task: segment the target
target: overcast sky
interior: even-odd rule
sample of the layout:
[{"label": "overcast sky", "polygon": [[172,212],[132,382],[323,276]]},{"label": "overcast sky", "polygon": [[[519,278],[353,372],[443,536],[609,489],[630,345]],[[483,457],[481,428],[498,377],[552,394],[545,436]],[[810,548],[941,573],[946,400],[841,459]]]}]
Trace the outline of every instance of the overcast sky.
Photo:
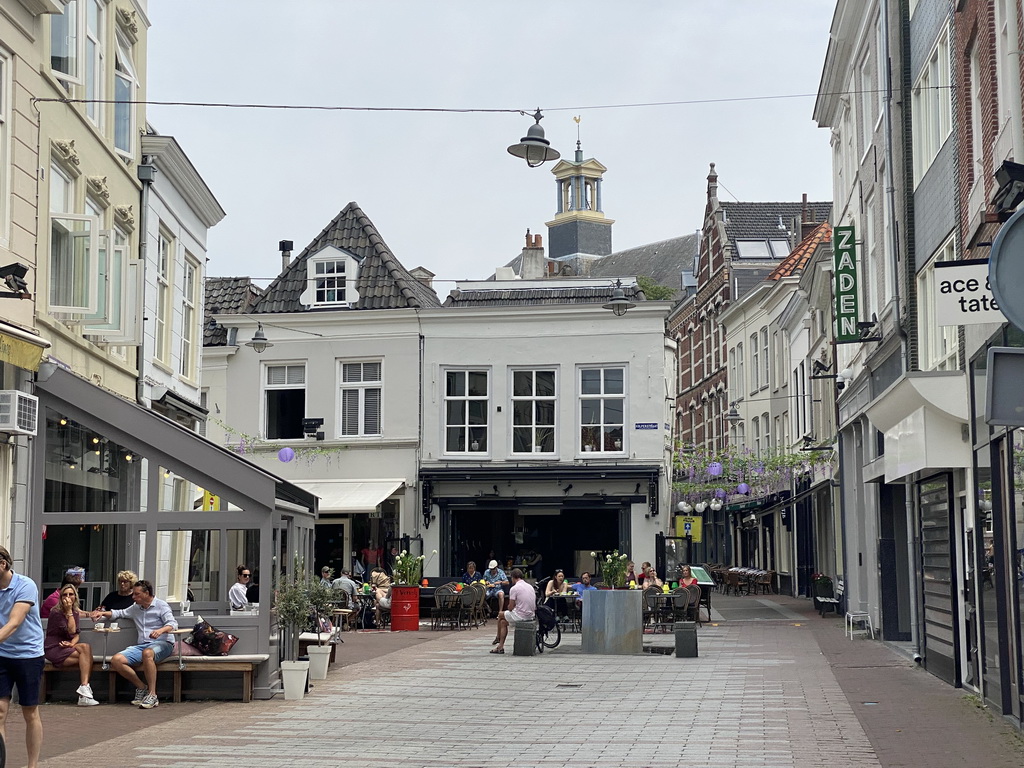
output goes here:
[{"label": "overcast sky", "polygon": [[[814,98],[744,99],[816,93],[828,40],[833,0],[783,0],[516,2],[302,0],[285,4],[277,0],[150,0],[148,83],[150,100],[379,107],[544,110],[546,136],[565,158],[573,159],[579,115],[584,154],[607,165],[602,204],[613,224],[614,251],[678,236],[701,228],[709,162],[716,162],[724,200],[828,200],[831,196],[829,134],[811,121]],[[485,277],[520,252],[526,229],[545,234],[557,200],[550,163],[533,170],[505,150],[524,136],[532,120],[519,114],[285,111],[151,106],[147,115],[159,132],[176,136],[228,214],[210,233],[208,275],[274,278],[280,269],[277,241],[287,238],[303,249],[350,200],[359,204],[405,267],[425,266],[443,280]],[[737,101],[608,109],[585,107],[717,99]],[[435,286],[443,297],[453,285],[444,282]]]}]

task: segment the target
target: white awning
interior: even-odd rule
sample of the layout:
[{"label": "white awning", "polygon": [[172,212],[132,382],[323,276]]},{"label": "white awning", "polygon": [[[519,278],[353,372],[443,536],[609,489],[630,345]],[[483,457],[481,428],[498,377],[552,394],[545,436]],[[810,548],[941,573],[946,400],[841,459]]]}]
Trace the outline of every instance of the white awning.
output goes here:
[{"label": "white awning", "polygon": [[369,513],[375,511],[378,505],[393,494],[397,490],[405,485],[405,479],[384,479],[382,480],[335,480],[293,481],[297,485],[320,498],[319,511],[321,515],[328,514]]}]

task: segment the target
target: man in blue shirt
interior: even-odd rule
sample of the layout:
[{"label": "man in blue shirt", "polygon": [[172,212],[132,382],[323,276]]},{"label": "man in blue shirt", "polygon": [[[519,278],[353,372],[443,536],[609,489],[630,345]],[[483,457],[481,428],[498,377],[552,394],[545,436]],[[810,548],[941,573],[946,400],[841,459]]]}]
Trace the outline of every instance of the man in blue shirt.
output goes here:
[{"label": "man in blue shirt", "polygon": [[0,547],[0,728],[5,727],[13,688],[17,687],[26,727],[27,768],[37,768],[42,737],[42,724],[38,709],[41,677],[45,660],[43,647],[44,637],[39,610],[38,591],[34,582],[24,576],[13,572],[13,561],[7,549]]},{"label": "man in blue shirt", "polygon": [[[492,558],[488,565],[488,569],[483,575],[486,585],[486,600],[495,599],[497,604],[495,617],[500,617],[504,609],[504,605],[505,591],[509,585],[508,579],[504,571],[498,567],[498,562]],[[497,644],[497,637],[493,644]]]},{"label": "man in blue shirt", "polygon": [[583,592],[589,590],[596,590],[595,586],[591,584],[591,575],[587,572],[581,573],[580,582],[571,585],[571,587],[577,594],[577,603],[583,600]]},{"label": "man in blue shirt", "polygon": [[[130,647],[112,657],[111,664],[115,671],[130,681],[137,688],[132,704],[144,709],[150,709],[158,706],[159,702],[156,694],[157,664],[170,656],[174,647],[174,637],[171,633],[178,628],[169,605],[164,601],[155,597],[152,583],[141,579],[134,584],[132,597],[135,604],[126,609],[109,611],[92,611],[92,619],[107,618],[113,619],[130,618],[135,622],[138,632],[138,644]],[[148,689],[142,682],[135,670],[140,665],[144,673]]]}]

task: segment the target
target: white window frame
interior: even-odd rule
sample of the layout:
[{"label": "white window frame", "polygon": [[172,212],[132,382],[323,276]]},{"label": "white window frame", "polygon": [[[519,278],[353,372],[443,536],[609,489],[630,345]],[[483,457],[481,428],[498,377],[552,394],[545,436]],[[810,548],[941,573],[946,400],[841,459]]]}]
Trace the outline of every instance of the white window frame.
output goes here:
[{"label": "white window frame", "polygon": [[[346,359],[338,361],[338,378],[339,384],[337,434],[339,438],[380,437],[383,432],[383,358],[374,359]],[[356,409],[356,423],[354,431],[347,424],[345,406],[347,397],[355,398]],[[376,426],[368,422],[368,398],[371,402],[376,396]],[[355,372],[355,366],[359,366],[358,378],[345,378]],[[371,375],[374,371],[373,366],[376,366],[376,378]]]},{"label": "white window frame", "polygon": [[186,251],[182,273],[181,311],[182,319],[180,346],[179,375],[191,381],[196,379],[196,356],[200,311],[199,287],[201,283],[200,266],[197,260]]},{"label": "white window frame", "polygon": [[[133,102],[138,99],[139,85],[136,66],[133,57],[134,51],[132,45],[119,30],[116,35],[114,58],[114,106],[113,143],[115,151],[132,160],[135,156],[137,147],[136,106]],[[119,81],[127,88],[129,98],[122,100],[119,93]],[[125,118],[127,123],[125,136],[119,136],[119,128]],[[122,139],[126,145],[119,144]]]},{"label": "white window frame", "polygon": [[738,400],[742,399],[745,393],[745,361],[744,342],[740,341],[736,345],[737,376],[735,384],[731,384],[734,394],[733,400]]},{"label": "white window frame", "polygon": [[760,341],[762,354],[761,377],[761,387],[764,388],[770,386],[770,374],[769,337],[768,326],[763,326],[760,330]]},{"label": "white window frame", "polygon": [[860,93],[860,102],[859,106],[862,138],[861,157],[862,162],[872,143],[873,136],[876,123],[875,109],[877,102],[872,71],[873,61],[870,50],[865,50],[858,69],[858,89]]},{"label": "white window frame", "polygon": [[[549,458],[558,458],[558,414],[559,372],[556,366],[532,366],[527,368],[510,368],[509,373],[509,390],[510,405],[509,454],[519,456],[531,456]],[[537,374],[545,374],[550,373],[552,378],[552,395],[537,394]],[[530,373],[530,394],[516,394],[516,377]],[[549,404],[551,408],[552,420],[551,424],[538,424],[538,407],[542,404]],[[529,423],[517,423],[517,404],[526,404],[530,406]],[[517,433],[527,432],[529,436],[529,450],[516,450]],[[545,450],[542,441],[546,432],[550,432],[550,448]]]},{"label": "white window frame", "polygon": [[[306,288],[300,297],[300,302],[305,305],[316,307],[348,307],[356,305],[359,298],[356,286],[359,269],[359,261],[345,251],[328,245],[315,255],[308,259],[306,265]],[[329,265],[343,264],[343,273],[326,271]],[[331,294],[331,291],[340,292],[340,299],[337,293]],[[338,277],[343,274],[343,278]]]},{"label": "white window frame", "polygon": [[753,394],[757,392],[760,385],[759,349],[758,338],[758,333],[756,332],[750,335],[751,371],[750,393]]},{"label": "white window frame", "polygon": [[771,423],[769,414],[766,412],[761,415],[763,442],[764,451],[765,455],[772,455],[772,442]]},{"label": "white window frame", "polygon": [[11,73],[10,58],[6,51],[0,48],[0,202],[0,246],[9,247],[10,241],[10,196],[7,192],[11,183],[10,150],[11,102]]},{"label": "white window frame", "polygon": [[958,356],[958,326],[938,326],[935,321],[934,303],[936,288],[936,263],[956,260],[954,240],[951,236],[936,252],[919,273],[918,278],[919,299],[918,304],[920,347],[923,353],[922,370],[948,371],[957,370]]},{"label": "white window frame", "polygon": [[118,228],[105,232],[107,247],[98,251],[101,257],[98,273],[99,285],[103,292],[103,303],[98,302],[97,312],[82,318],[83,334],[92,338],[94,343],[112,345],[140,345],[142,336],[142,314],[144,291],[144,273],[141,262],[130,258],[129,237]]},{"label": "white window frame", "polygon": [[915,188],[927,172],[952,129],[951,88],[949,53],[949,34],[948,25],[939,35],[912,90],[912,121],[914,180]]},{"label": "white window frame", "polygon": [[[269,435],[270,422],[268,392],[286,390],[303,390],[303,419],[307,413],[308,401],[308,382],[307,369],[305,361],[275,361],[262,364],[261,375],[261,388],[260,395],[261,411],[260,415],[261,425],[261,433],[269,440],[287,441],[304,439],[304,435],[300,434],[296,437],[281,437]],[[271,369],[284,369],[284,379],[279,383],[271,383]]]},{"label": "white window frame", "polygon": [[[88,100],[85,105],[86,117],[101,130],[103,125],[104,105],[95,100],[104,100],[105,83],[104,61],[105,57],[104,42],[106,3],[102,0],[86,0],[86,11],[83,15],[84,47],[84,97]],[[91,10],[96,10],[96,29],[91,25],[89,19]]]},{"label": "white window frame", "polygon": [[[491,443],[490,416],[490,402],[492,394],[492,371],[486,367],[447,367],[442,369],[443,404],[441,421],[442,429],[441,441],[443,455],[481,458],[489,456]],[[470,374],[485,377],[486,392],[482,395],[469,393]],[[461,392],[450,393],[448,387],[448,375],[462,373],[464,385]],[[461,430],[464,450],[450,448],[448,438],[450,430]],[[465,403],[461,420],[449,419],[449,403]],[[472,403],[483,403],[483,422],[473,423],[470,412]],[[475,440],[477,449],[471,448]]]},{"label": "white window frame", "polygon": [[172,283],[173,269],[176,256],[176,239],[161,226],[158,231],[155,275],[156,285],[156,321],[154,327],[155,340],[154,349],[154,358],[166,366],[170,365],[171,348],[170,337],[172,326]]},{"label": "white window frame", "polygon": [[[62,14],[50,15],[50,70],[54,77],[66,83],[82,84],[85,58],[85,14],[81,13],[80,0],[67,0]],[[61,50],[67,50],[69,55],[67,59],[70,63],[67,70],[54,67],[55,39],[63,30],[64,34]]]},{"label": "white window frame", "polygon": [[[602,455],[623,455],[628,453],[626,424],[628,420],[628,398],[629,394],[628,367],[624,364],[595,364],[578,366],[576,376],[577,386],[577,419],[578,425],[576,451],[581,456],[597,454]],[[616,447],[614,437],[610,446],[606,446],[604,438],[598,442],[584,440],[584,430],[597,428],[602,436],[615,427],[620,429],[619,445]],[[590,371],[600,371],[600,383],[598,392],[584,392],[583,383],[584,374]],[[599,403],[599,421],[584,423],[583,413],[584,403],[594,401]],[[622,421],[618,422],[607,419],[605,404],[615,400],[621,401]],[[606,374],[611,371],[620,371],[622,379],[622,392],[617,392],[609,388]]]}]

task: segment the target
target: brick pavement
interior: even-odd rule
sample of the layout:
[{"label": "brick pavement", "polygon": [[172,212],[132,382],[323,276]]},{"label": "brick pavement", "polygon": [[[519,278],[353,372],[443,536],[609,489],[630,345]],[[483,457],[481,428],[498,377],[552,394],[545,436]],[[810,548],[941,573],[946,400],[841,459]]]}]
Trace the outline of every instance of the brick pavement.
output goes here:
[{"label": "brick pavement", "polygon": [[[366,766],[488,766],[627,766],[631,768],[711,765],[717,768],[846,766],[1019,766],[1024,756],[1016,731],[972,706],[961,692],[946,686],[876,641],[843,639],[841,618],[819,618],[806,601],[771,596],[727,598],[715,595],[716,622],[700,629],[700,659],[681,659],[659,655],[605,657],[580,654],[578,635],[567,635],[558,650],[533,658],[488,655],[494,625],[477,631],[347,635],[339,666],[301,702],[210,703],[165,704],[150,713],[123,705],[87,708],[53,704],[44,708],[45,766],[85,761],[106,766],[166,767],[291,765],[295,768]],[[15,710],[9,725],[13,766],[24,764],[20,718]],[[586,721],[586,728],[542,728],[554,713],[567,722]],[[510,724],[529,724],[521,744]],[[671,644],[671,635],[645,636],[653,644]],[[506,701],[507,719],[494,716]]]}]

